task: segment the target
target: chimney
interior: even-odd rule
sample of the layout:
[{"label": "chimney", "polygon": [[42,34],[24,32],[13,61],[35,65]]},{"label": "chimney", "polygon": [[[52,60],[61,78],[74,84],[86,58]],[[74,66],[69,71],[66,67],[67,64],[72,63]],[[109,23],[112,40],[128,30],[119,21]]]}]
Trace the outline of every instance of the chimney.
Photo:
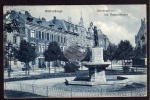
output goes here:
[{"label": "chimney", "polygon": [[143,21],[145,24],[145,17]]},{"label": "chimney", "polygon": [[10,12],[13,14],[15,14],[15,11],[13,10]]},{"label": "chimney", "polygon": [[29,15],[31,14],[27,11],[25,11],[25,15]]},{"label": "chimney", "polygon": [[56,16],[54,16],[53,22],[55,25],[56,21]]},{"label": "chimney", "polygon": [[143,20],[141,18],[141,26],[143,24]]},{"label": "chimney", "polygon": [[42,21],[46,21],[46,19],[42,17]]}]

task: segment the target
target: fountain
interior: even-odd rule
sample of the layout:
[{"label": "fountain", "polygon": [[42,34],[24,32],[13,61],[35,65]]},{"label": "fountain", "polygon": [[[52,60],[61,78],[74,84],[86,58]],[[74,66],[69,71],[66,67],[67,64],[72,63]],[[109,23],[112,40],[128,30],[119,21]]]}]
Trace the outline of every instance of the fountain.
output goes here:
[{"label": "fountain", "polygon": [[[128,78],[122,77],[120,79],[120,77],[116,79],[110,79],[109,82],[106,78],[105,71],[107,67],[112,63],[110,62],[104,62],[103,57],[103,48],[98,47],[98,38],[96,29],[95,28],[97,27],[94,27],[94,35],[95,45],[92,49],[91,47],[91,53],[92,51],[91,55],[90,60],[89,62],[82,62],[82,66],[83,64],[87,69],[88,67],[89,74],[88,72],[88,76],[85,76],[85,74],[79,75],[73,80],[66,79],[66,83],[70,85],[91,85],[89,86],[98,85],[113,85],[115,84],[124,86],[128,84],[132,84],[132,80],[131,82]],[[81,72],[82,74],[82,71]]]}]

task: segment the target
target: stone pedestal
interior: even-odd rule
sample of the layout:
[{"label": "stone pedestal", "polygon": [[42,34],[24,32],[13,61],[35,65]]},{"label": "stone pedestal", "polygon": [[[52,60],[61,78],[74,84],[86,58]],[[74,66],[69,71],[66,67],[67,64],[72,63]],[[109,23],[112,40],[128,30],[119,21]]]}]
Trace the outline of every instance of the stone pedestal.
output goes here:
[{"label": "stone pedestal", "polygon": [[89,73],[90,81],[93,82],[103,83],[107,81],[106,80],[105,71],[103,70],[97,70],[97,68],[93,69],[95,70],[89,70]]},{"label": "stone pedestal", "polygon": [[92,48],[91,52],[92,50],[92,55],[90,63],[91,62],[98,62],[99,63],[104,62],[103,57],[103,48]]},{"label": "stone pedestal", "polygon": [[[92,48],[92,55],[90,61],[91,62],[82,62],[83,65],[87,68],[88,68],[89,72],[89,76],[87,77],[85,77],[85,79],[80,78],[76,78],[76,80],[72,81],[68,81],[69,84],[73,84],[84,85],[92,85],[105,84],[106,82],[105,70],[107,66],[108,67],[111,63],[109,62],[104,62],[103,57],[103,48],[101,48],[95,47],[97,48]],[[87,79],[88,77],[88,81],[86,81]],[[83,77],[82,75],[81,77]]]}]

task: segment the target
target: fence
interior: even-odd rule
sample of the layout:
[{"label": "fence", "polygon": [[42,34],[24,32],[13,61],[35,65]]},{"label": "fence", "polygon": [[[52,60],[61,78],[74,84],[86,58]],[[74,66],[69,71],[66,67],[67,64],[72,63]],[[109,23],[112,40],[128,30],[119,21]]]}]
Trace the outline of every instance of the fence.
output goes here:
[{"label": "fence", "polygon": [[81,88],[70,88],[62,87],[58,88],[60,87],[54,88],[55,87],[46,86],[31,84],[26,84],[19,82],[21,83],[13,82],[15,83],[11,82],[5,82],[4,85],[4,90],[13,90],[17,91],[28,92],[36,94],[43,96],[50,97],[133,97],[146,96],[147,94],[146,87],[132,90],[113,91],[105,90],[107,89],[97,88],[93,89],[83,88],[85,89]]}]

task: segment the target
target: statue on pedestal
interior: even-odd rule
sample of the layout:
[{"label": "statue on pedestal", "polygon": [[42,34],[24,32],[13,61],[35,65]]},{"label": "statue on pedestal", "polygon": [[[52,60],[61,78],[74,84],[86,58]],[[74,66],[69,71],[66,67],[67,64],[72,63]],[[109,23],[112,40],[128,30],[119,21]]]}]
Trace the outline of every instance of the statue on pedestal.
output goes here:
[{"label": "statue on pedestal", "polygon": [[95,25],[93,30],[94,32],[94,40],[95,42],[94,47],[97,47],[99,43],[98,41],[98,37],[97,28]]}]

